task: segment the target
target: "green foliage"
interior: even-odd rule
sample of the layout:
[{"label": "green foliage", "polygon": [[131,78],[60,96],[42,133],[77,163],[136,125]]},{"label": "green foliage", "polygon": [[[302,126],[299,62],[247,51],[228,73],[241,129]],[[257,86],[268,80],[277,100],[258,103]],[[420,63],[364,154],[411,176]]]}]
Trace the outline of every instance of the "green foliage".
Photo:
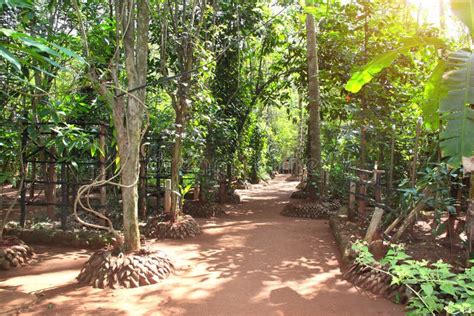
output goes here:
[{"label": "green foliage", "polygon": [[447,94],[442,97],[439,108],[442,120],[447,121],[446,129],[442,131],[440,144],[442,151],[444,157],[448,157],[451,165],[458,167],[461,165],[462,157],[469,157],[474,156],[474,110],[473,106],[474,102],[474,53],[465,50],[461,50],[451,54],[448,59],[447,72],[443,80],[443,89],[447,90]]},{"label": "green foliage", "polygon": [[424,97],[426,101],[422,104],[422,108],[425,125],[433,130],[437,130],[439,127],[439,112],[438,112],[440,100],[446,93],[445,88],[442,84],[442,80],[446,67],[446,61],[440,60],[434,70],[430,78],[425,86]]},{"label": "green foliage", "polygon": [[467,26],[471,34],[471,37],[474,36],[474,1],[472,0],[450,0],[452,12]]},{"label": "green foliage", "polygon": [[26,67],[31,67],[37,69],[46,74],[53,75],[43,68],[34,65],[26,58],[16,56],[10,51],[15,51],[27,55],[40,64],[47,64],[61,69],[63,67],[52,58],[59,58],[63,56],[74,58],[82,62],[85,62],[81,56],[66,48],[50,42],[42,38],[34,37],[11,29],[1,28],[0,33],[11,41],[7,43],[0,40],[0,55],[13,65],[17,72],[21,72],[23,63]]},{"label": "green foliage", "polygon": [[344,88],[349,92],[356,93],[360,91],[364,85],[368,83],[381,71],[392,64],[400,55],[409,53],[414,48],[420,47],[433,46],[437,48],[441,48],[445,46],[444,42],[441,39],[432,37],[412,37],[401,40],[402,46],[397,49],[384,53],[376,57],[372,60],[360,70],[354,73]]},{"label": "green foliage", "polygon": [[[422,200],[430,207],[434,214],[434,220],[436,225],[433,230],[433,235],[439,235],[446,232],[446,225],[442,222],[442,218],[448,213],[452,215],[456,215],[456,199],[452,197],[450,187],[456,185],[459,187],[463,185],[459,179],[460,169],[452,169],[447,163],[431,163],[418,172],[418,180],[415,188],[412,187],[408,180],[401,183],[399,190],[403,192],[402,199],[402,210],[408,210],[416,203]],[[426,190],[430,191],[428,195],[424,194]]]},{"label": "green foliage", "polygon": [[392,278],[392,284],[402,284],[407,286],[414,294],[411,298],[407,307],[409,311],[408,315],[425,315],[430,314],[434,315],[444,312],[455,315],[457,314],[464,315],[474,313],[474,267],[466,268],[462,273],[456,273],[452,272],[452,266],[441,261],[430,263],[424,260],[422,261],[414,260],[405,253],[401,245],[392,245],[383,259],[377,262],[369,251],[366,242],[359,241],[353,244],[352,249],[356,251],[357,255],[356,262],[373,268],[379,270],[381,266]]}]

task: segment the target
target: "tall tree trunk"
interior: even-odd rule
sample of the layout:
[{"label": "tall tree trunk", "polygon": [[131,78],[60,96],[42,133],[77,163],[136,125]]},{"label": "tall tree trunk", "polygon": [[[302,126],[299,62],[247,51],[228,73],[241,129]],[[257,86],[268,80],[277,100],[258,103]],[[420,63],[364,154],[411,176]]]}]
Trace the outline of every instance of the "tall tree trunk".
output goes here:
[{"label": "tall tree trunk", "polygon": [[[138,200],[139,160],[144,116],[148,62],[149,1],[135,1],[128,0],[125,5],[127,14],[123,14],[120,24],[125,55],[125,65],[128,90],[132,91],[138,87],[142,87],[130,93],[127,99],[128,105],[124,110],[126,123],[125,127],[126,133],[119,133],[120,140],[119,153],[121,161],[125,163],[122,175],[122,182],[125,186],[122,190],[123,210],[124,216],[123,220],[124,226],[125,248],[130,251],[140,250],[140,235],[138,225]],[[116,0],[119,7],[121,1]],[[136,32],[134,25],[136,20]]]},{"label": "tall tree trunk", "polygon": [[298,176],[302,174],[303,157],[304,153],[304,132],[303,111],[303,99],[300,93],[298,91],[298,106],[299,112],[298,133],[298,146],[296,152],[297,161],[296,162],[297,164],[295,170],[295,176]]},{"label": "tall tree trunk", "polygon": [[[47,164],[47,171],[46,180],[48,183],[45,188],[45,200],[48,205],[46,206],[48,217],[53,221],[55,221],[56,199],[56,183],[55,183],[57,179],[55,162],[50,162],[52,163]],[[53,147],[51,150],[52,154],[54,152]],[[51,159],[53,158],[48,158]]]},{"label": "tall tree trunk", "polygon": [[[105,181],[106,179],[106,128],[104,124],[101,124],[99,130],[99,145],[100,149],[99,154],[99,181]],[[106,185],[100,187],[100,203],[101,207],[105,210],[107,206],[107,194]]]},{"label": "tall tree trunk", "polygon": [[171,209],[172,221],[176,220],[180,210],[179,201],[180,197],[177,193],[179,192],[179,172],[181,167],[182,145],[182,138],[187,122],[188,101],[187,101],[189,89],[191,82],[191,73],[193,65],[193,48],[192,40],[188,35],[182,38],[182,49],[179,53],[179,59],[182,64],[183,75],[178,85],[178,89],[176,98],[173,102],[175,113],[175,128],[176,134],[172,152],[171,181],[171,186],[173,191],[171,202]]},{"label": "tall tree trunk", "polygon": [[146,147],[142,145],[140,152],[140,157],[139,188],[139,201],[138,205],[139,211],[143,219],[146,219],[147,215],[147,193],[148,195],[147,188],[147,158]]},{"label": "tall tree trunk", "polygon": [[[77,11],[84,53],[89,62],[89,75],[96,88],[111,108],[121,167],[122,200],[124,235],[124,251],[137,251],[141,248],[138,224],[138,195],[139,161],[143,124],[145,113],[145,103],[148,63],[149,1],[115,0],[114,5],[117,28],[116,39],[122,49],[116,53],[110,63],[110,72],[115,88],[109,88],[108,77],[103,82],[99,75],[89,48],[87,37],[87,31],[82,19],[82,14],[77,0],[73,0],[73,5]],[[125,58],[125,76],[127,84],[125,88],[121,87],[122,78],[121,73],[122,69],[120,57],[122,53]],[[125,89],[128,93],[122,93]]]},{"label": "tall tree trunk", "polygon": [[317,184],[320,188],[322,187],[321,178],[322,174],[321,151],[320,126],[320,95],[319,76],[318,53],[318,48],[316,34],[315,20],[313,15],[307,13],[306,18],[306,25],[308,65],[308,94],[309,98],[308,102],[309,112],[309,125],[310,147],[310,158],[308,165],[308,174],[309,178],[308,185],[308,191],[311,198],[316,200],[317,196]]},{"label": "tall tree trunk", "polygon": [[128,128],[127,135],[123,135],[118,138],[120,160],[122,164],[121,182],[123,186],[122,188],[123,218],[125,246],[126,249],[132,251],[140,249],[140,243],[138,223],[138,195],[139,161],[139,153],[141,137],[143,110],[136,100],[129,98],[127,114],[128,118],[127,124]]},{"label": "tall tree trunk", "polygon": [[179,190],[179,173],[181,166],[181,159],[182,139],[183,129],[185,124],[184,119],[183,112],[186,105],[186,100],[180,97],[177,101],[179,105],[175,107],[176,111],[175,124],[175,129],[176,133],[172,151],[171,176],[171,187],[173,192],[171,195],[171,213],[172,221],[176,220],[179,213],[179,197],[177,193]]}]

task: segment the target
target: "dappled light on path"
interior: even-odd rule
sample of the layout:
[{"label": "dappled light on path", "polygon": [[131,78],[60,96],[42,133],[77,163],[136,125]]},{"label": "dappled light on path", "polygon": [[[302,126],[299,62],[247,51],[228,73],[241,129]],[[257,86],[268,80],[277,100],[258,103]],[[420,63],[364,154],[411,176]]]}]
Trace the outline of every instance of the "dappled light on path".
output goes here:
[{"label": "dappled light on path", "polygon": [[184,241],[176,240],[150,242],[147,246],[165,251],[170,257],[176,259],[177,274],[158,284],[135,289],[111,290],[99,290],[75,285],[74,278],[87,257],[84,251],[75,251],[59,249],[44,254],[40,262],[18,273],[0,274],[0,288],[18,286],[21,291],[30,292],[45,289],[39,303],[31,307],[26,313],[35,314],[53,313],[62,314],[79,313],[148,315],[152,314],[219,315],[403,315],[403,308],[383,299],[362,293],[341,279],[336,248],[327,221],[294,219],[278,215],[297,183],[286,181],[281,175],[267,186],[258,186],[251,190],[241,192],[243,204],[228,206],[228,216],[199,221],[203,228],[203,234],[194,239]]}]

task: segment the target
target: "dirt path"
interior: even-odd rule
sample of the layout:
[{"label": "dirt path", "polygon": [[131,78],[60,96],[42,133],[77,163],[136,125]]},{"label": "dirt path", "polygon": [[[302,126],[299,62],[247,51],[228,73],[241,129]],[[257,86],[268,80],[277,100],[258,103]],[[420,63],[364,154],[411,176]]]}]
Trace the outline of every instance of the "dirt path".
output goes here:
[{"label": "dirt path", "polygon": [[279,213],[297,183],[285,181],[284,177],[280,176],[265,187],[259,186],[241,193],[243,204],[228,208],[229,215],[218,219],[200,220],[205,232],[194,240],[154,242],[149,247],[162,249],[177,260],[178,271],[176,275],[156,285],[128,290],[96,290],[89,287],[79,287],[73,280],[87,257],[88,252],[65,249],[37,247],[40,252],[38,263],[19,271],[0,272],[0,288],[41,294],[40,302],[24,312],[28,314],[69,315],[73,314],[194,315],[403,315],[402,307],[361,292],[340,278],[337,251],[327,221],[304,220],[282,217]]}]

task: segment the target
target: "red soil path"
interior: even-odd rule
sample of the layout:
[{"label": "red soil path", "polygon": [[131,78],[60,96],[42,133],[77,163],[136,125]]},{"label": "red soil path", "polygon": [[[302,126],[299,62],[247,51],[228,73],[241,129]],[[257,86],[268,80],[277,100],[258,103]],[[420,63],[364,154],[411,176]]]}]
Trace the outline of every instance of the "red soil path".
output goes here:
[{"label": "red soil path", "polygon": [[39,295],[39,301],[22,312],[33,315],[65,315],[78,314],[111,315],[122,314],[145,315],[397,315],[403,315],[403,308],[383,299],[362,292],[341,279],[336,246],[326,221],[306,220],[283,217],[279,213],[295,186],[296,182],[288,182],[280,175],[267,186],[258,186],[251,190],[240,192],[243,203],[229,208],[229,215],[217,219],[200,220],[204,233],[195,239],[182,241],[162,241],[150,243],[149,247],[162,249],[171,257],[176,259],[177,274],[159,284],[135,289],[111,290],[100,290],[76,285],[75,278],[89,253],[85,251],[57,248],[36,247],[39,261],[18,271],[0,272],[0,289],[18,290]]}]

